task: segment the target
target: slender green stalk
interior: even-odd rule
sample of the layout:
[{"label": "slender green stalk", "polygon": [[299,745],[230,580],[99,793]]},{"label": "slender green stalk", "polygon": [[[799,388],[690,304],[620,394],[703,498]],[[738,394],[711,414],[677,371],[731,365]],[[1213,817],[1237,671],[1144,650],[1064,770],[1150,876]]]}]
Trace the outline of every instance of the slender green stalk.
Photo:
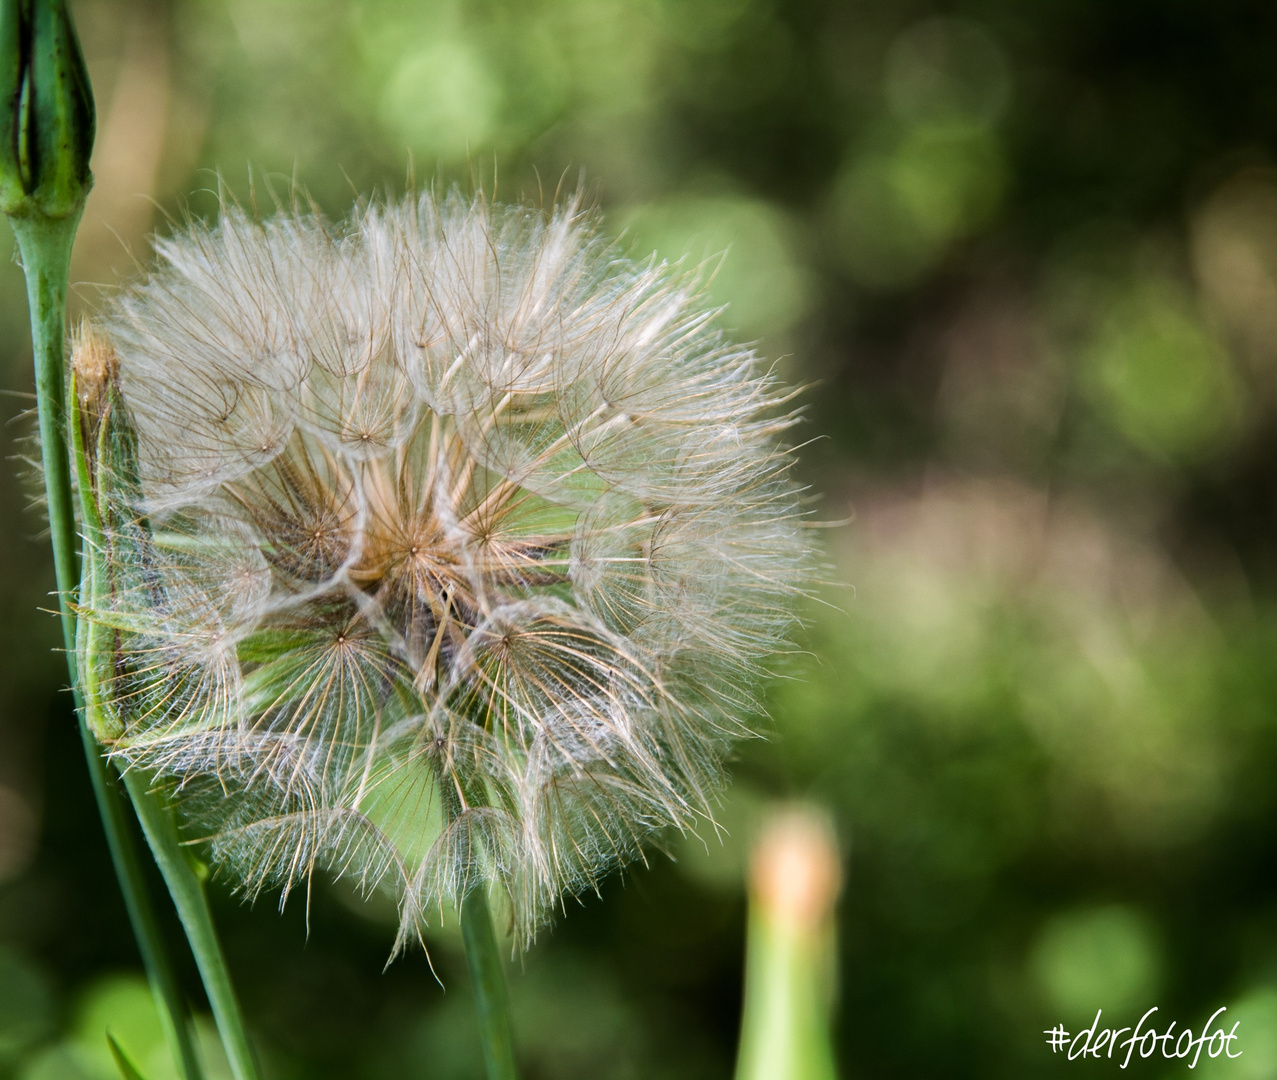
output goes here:
[{"label": "slender green stalk", "polygon": [[235,1080],[259,1080],[259,1070],[212,918],[203,884],[182,849],[171,811],[146,777],[139,770],[126,770],[124,779],[143,830],[175,904],[197,963]]},{"label": "slender green stalk", "polygon": [[79,584],[78,547],[67,444],[64,349],[66,297],[71,250],[80,214],[66,218],[48,219],[36,214],[10,218],[20,251],[30,307],[40,439],[63,638],[68,650],[68,664],[74,686],[75,619],[67,603]]},{"label": "slender green stalk", "polygon": [[143,877],[139,854],[126,818],[124,798],[116,775],[103,759],[93,736],[82,719],[80,731],[96,799],[103,818],[112,860],[124,894],[125,903],[158,1009],[166,1040],[183,1080],[200,1080],[203,1075],[192,1037],[188,1011],[163,943],[163,938],[149,894],[142,885]]},{"label": "slender green stalk", "polygon": [[475,996],[480,1028],[480,1035],[488,1080],[517,1080],[504,969],[494,933],[486,894],[481,887],[472,890],[461,905],[461,921],[469,969]]},{"label": "slender green stalk", "polygon": [[87,724],[76,672],[76,623],[68,602],[80,577],[68,459],[63,346],[65,330],[65,302],[71,249],[79,214],[68,218],[49,220],[36,215],[12,219],[27,281],[35,361],[39,424],[63,638],[85,756],[97,806],[128,915],[143,960],[167,1040],[183,1080],[198,1080],[202,1075],[191,1036],[189,1018],[145,880],[121,791]]}]

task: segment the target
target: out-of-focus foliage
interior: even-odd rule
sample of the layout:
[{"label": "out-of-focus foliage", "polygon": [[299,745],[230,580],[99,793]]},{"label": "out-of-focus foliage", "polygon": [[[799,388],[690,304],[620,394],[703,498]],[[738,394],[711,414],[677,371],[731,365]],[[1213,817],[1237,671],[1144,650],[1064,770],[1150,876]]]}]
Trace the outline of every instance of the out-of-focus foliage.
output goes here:
[{"label": "out-of-focus foliage", "polygon": [[[145,234],[169,215],[212,214],[221,182],[243,202],[294,198],[294,178],[332,214],[371,190],[454,183],[548,203],[582,185],[628,252],[687,260],[735,333],[756,341],[809,390],[802,467],[827,530],[830,585],[809,612],[808,654],[779,661],[766,738],[744,748],[720,814],[726,837],[707,826],[569,909],[512,974],[517,1033],[530,1078],[729,1077],[740,1009],[746,842],[772,798],[799,794],[830,806],[850,859],[841,913],[838,1045],[847,1076],[1064,1077],[1080,1068],[1046,1046],[1043,1028],[1085,1026],[1099,1007],[1120,1028],[1151,1008],[1187,1026],[1227,1004],[1244,1057],[1186,1068],[1131,1061],[1147,1076],[1277,1077],[1277,274],[1277,8],[1262,2],[914,0],[80,0],[75,6],[101,110],[93,192],[77,250],[76,277],[107,285],[146,257]],[[104,855],[59,675],[41,526],[6,471],[0,490],[0,1074],[52,1080],[97,1076],[110,1054],[89,1031],[109,1025],[143,1071],[162,1077],[132,944]],[[430,943],[443,993],[420,955],[382,972],[393,916],[320,881],[280,919],[267,903],[248,910],[215,889],[230,958],[273,1077],[470,1078],[480,1071],[457,934],[444,927]],[[4,385],[31,390],[21,273],[0,274]]]}]

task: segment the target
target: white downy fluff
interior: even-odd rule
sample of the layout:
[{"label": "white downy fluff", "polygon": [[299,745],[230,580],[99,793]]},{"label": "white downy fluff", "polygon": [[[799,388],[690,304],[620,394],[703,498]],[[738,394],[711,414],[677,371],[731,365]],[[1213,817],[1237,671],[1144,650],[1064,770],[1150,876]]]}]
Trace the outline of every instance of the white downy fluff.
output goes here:
[{"label": "white downy fluff", "polygon": [[122,766],[146,768],[181,791],[183,811],[212,835],[215,860],[249,893],[306,880],[318,867],[395,891],[401,906],[400,945],[416,935],[430,911],[493,883],[510,897],[520,940],[527,941],[563,895],[589,887],[659,828],[691,825],[712,800],[724,754],[752,712],[761,661],[783,646],[811,563],[783,434],[786,396],[750,351],[723,340],[696,291],[665,265],[633,263],[599,240],[575,204],[552,213],[428,195],[363,209],[341,227],[298,212],[259,221],[231,207],[214,227],[195,225],[158,245],[159,268],[107,304],[77,348],[82,410],[102,523],[95,588],[81,606],[100,632],[85,662],[101,672],[99,735]]}]

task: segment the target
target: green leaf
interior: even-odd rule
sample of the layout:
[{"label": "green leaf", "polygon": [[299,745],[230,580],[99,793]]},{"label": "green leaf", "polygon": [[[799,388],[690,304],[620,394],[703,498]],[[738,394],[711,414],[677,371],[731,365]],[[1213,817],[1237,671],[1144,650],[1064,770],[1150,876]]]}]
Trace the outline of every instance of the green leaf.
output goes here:
[{"label": "green leaf", "polygon": [[112,1034],[108,1031],[106,1036],[112,1056],[124,1080],[146,1080],[146,1078],[134,1064]]}]

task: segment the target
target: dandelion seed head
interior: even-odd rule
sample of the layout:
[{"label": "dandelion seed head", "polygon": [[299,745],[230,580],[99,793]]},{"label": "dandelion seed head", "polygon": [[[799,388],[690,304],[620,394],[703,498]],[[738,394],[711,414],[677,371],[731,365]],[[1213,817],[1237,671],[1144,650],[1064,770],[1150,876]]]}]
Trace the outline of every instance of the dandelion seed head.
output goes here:
[{"label": "dandelion seed head", "polygon": [[402,946],[433,912],[480,886],[509,894],[520,940],[528,941],[565,894],[591,887],[660,828],[689,825],[710,806],[731,741],[744,734],[764,660],[783,646],[811,564],[784,434],[787,396],[750,351],[724,340],[691,283],[663,264],[633,262],[600,240],[576,203],[550,213],[428,195],[362,209],[341,226],[298,212],[259,221],[230,206],[215,225],[194,225],[157,244],[158,267],[110,302],[75,346],[77,372],[83,408],[100,434],[89,449],[103,529],[93,595],[81,599],[88,618],[110,630],[98,666],[109,749],[123,765],[150,769],[181,791],[183,809],[209,831],[216,861],[249,893],[295,885],[322,868],[400,897]]}]

